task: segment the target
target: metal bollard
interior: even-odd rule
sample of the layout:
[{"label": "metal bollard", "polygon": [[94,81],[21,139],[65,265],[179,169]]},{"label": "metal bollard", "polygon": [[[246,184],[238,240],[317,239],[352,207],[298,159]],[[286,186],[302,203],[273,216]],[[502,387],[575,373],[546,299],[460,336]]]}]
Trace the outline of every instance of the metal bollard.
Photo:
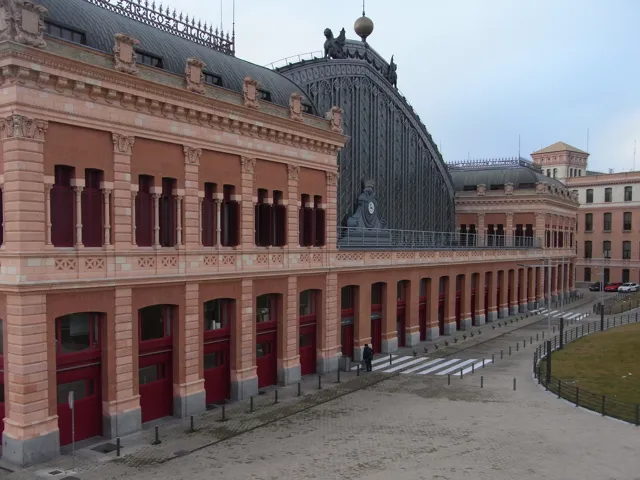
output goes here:
[{"label": "metal bollard", "polygon": [[360,376],[360,364],[357,364],[357,376]]},{"label": "metal bollard", "polygon": [[500,359],[503,359],[503,351],[501,348],[500,355]]},{"label": "metal bollard", "polygon": [[538,343],[539,339],[539,333],[537,333],[536,336],[536,340]]},{"label": "metal bollard", "polygon": [[492,363],[495,363],[495,353],[492,353]]},{"label": "metal bollard", "polygon": [[450,373],[446,376],[448,376],[448,385],[452,384],[451,383],[451,375]]},{"label": "metal bollard", "polygon": [[513,383],[513,390],[516,391],[516,379],[514,376]]},{"label": "metal bollard", "polygon": [[222,404],[221,421],[224,422],[226,421],[226,404],[224,403]]},{"label": "metal bollard", "polygon": [[278,404],[278,391],[277,388],[274,392],[274,404]]},{"label": "metal bollard", "polygon": [[338,367],[337,374],[337,383],[341,383],[340,376],[340,370]]},{"label": "metal bollard", "polygon": [[462,380],[463,376],[463,370],[461,367],[460,372],[460,377]]},{"label": "metal bollard", "polygon": [[542,335],[542,340],[544,340],[544,335],[545,335],[543,330]]},{"label": "metal bollard", "polygon": [[121,441],[120,437],[117,437],[116,442],[116,456],[119,457],[120,457],[121,447]]},{"label": "metal bollard", "polygon": [[531,335],[530,340],[530,344],[531,346],[533,342],[533,338]]},{"label": "metal bollard", "polygon": [[516,346],[516,351],[519,351],[519,343],[517,343]]},{"label": "metal bollard", "polygon": [[483,388],[483,376],[481,376],[481,378],[480,387]]},{"label": "metal bollard", "polygon": [[190,417],[190,433],[191,433],[195,432],[194,423],[194,417],[192,414]]},{"label": "metal bollard", "polygon": [[162,443],[160,439],[159,438],[159,427],[157,426],[155,426],[155,439],[152,443],[152,445],[158,445]]},{"label": "metal bollard", "polygon": [[482,368],[485,368],[485,358],[483,358],[482,361]]},{"label": "metal bollard", "polygon": [[301,395],[301,382],[298,382],[297,387],[297,396],[300,397]]},{"label": "metal bollard", "polygon": [[252,413],[254,410],[254,398],[252,395],[250,398],[250,412]]},{"label": "metal bollard", "polygon": [[475,367],[473,363],[472,366],[472,372],[470,373],[474,374],[475,372]]},{"label": "metal bollard", "polygon": [[318,375],[318,390],[322,389],[322,382],[321,378],[322,379],[321,375]]},{"label": "metal bollard", "polygon": [[392,362],[392,354],[389,354],[389,363],[391,366]]}]

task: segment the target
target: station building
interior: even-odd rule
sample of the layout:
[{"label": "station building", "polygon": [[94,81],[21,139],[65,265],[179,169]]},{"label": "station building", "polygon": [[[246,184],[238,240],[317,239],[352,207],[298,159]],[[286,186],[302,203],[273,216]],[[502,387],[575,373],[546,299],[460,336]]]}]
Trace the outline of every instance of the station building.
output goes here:
[{"label": "station building", "polygon": [[[185,417],[204,411],[207,405],[252,396],[269,385],[294,383],[303,375],[335,371],[343,354],[359,360],[365,342],[386,353],[531,308],[545,300],[543,260],[552,259],[552,296],[564,295],[574,288],[571,210],[578,207],[564,188],[519,164],[502,179],[492,170],[473,178],[468,167],[446,167],[425,127],[394,85],[393,67],[368,48],[327,35],[330,56],[313,60],[328,75],[367,79],[371,88],[351,97],[335,92],[316,96],[312,85],[236,58],[233,36],[135,0],[0,0],[4,25],[1,30],[0,171],[1,201],[0,293],[3,459],[23,466],[58,456],[60,447],[71,442],[69,392],[75,395],[76,439],[122,436],[139,430],[143,423],[169,416]],[[379,110],[375,125],[357,112],[365,102]],[[376,107],[372,97],[383,94],[385,103]],[[374,146],[367,136],[383,137]],[[381,146],[394,141],[393,151]]]}]

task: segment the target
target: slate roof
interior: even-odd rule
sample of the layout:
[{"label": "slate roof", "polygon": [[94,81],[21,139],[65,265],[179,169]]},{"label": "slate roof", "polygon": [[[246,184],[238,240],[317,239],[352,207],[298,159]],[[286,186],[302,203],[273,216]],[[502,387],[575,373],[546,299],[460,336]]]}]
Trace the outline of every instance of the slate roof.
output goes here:
[{"label": "slate roof", "polygon": [[[485,168],[458,170],[450,170],[453,181],[455,191],[463,191],[465,186],[475,186],[479,184],[484,184],[489,191],[492,185],[503,185],[507,183],[513,183],[515,189],[519,189],[521,184],[535,184],[540,181],[545,182],[563,189],[567,189],[563,183],[556,179],[551,178],[528,167],[521,166],[521,167],[493,168]],[[526,188],[532,188],[531,186]]]},{"label": "slate roof", "polygon": [[563,142],[557,142],[555,143],[532,153],[534,154],[553,153],[559,152],[568,151],[584,154],[589,154],[584,151]]},{"label": "slate roof", "polygon": [[223,87],[239,93],[243,93],[243,79],[248,76],[259,82],[259,88],[266,90],[271,94],[272,103],[288,108],[291,93],[296,92],[303,96],[316,114],[315,107],[300,88],[291,80],[272,70],[192,42],[95,5],[83,0],[36,0],[49,10],[44,19],[83,31],[86,35],[86,46],[103,52],[112,53],[115,33],[125,33],[134,37],[140,41],[139,49],[162,58],[164,70],[183,77],[187,58],[195,56],[207,64],[206,70],[222,77]]}]

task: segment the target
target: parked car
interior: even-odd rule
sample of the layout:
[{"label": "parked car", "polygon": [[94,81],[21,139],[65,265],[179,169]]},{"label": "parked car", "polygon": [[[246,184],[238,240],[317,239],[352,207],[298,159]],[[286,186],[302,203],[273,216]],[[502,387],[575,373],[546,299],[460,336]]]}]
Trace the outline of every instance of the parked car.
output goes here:
[{"label": "parked car", "polygon": [[604,288],[604,291],[607,292],[617,292],[619,287],[622,285],[622,284],[618,282],[615,282],[611,283],[607,283]]},{"label": "parked car", "polygon": [[599,282],[595,282],[590,285],[589,288],[590,291],[596,291],[594,292],[600,291],[601,287],[601,283]]},{"label": "parked car", "polygon": [[640,285],[636,283],[630,282],[626,282],[628,283],[624,283],[618,288],[618,292],[625,293],[637,292],[640,288]]}]

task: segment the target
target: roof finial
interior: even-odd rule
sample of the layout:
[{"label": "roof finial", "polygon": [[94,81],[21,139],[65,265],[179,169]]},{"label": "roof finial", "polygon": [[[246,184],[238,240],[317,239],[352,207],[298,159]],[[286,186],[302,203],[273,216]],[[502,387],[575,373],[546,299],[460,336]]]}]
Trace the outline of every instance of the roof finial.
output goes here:
[{"label": "roof finial", "polygon": [[365,11],[365,0],[363,0],[363,10],[362,15],[365,16],[366,16]]},{"label": "roof finial", "polygon": [[356,33],[362,40],[366,45],[366,40],[368,36],[372,33],[374,27],[373,23],[365,14],[365,0],[363,0],[363,6],[362,17],[356,20],[354,24],[354,29]]}]

